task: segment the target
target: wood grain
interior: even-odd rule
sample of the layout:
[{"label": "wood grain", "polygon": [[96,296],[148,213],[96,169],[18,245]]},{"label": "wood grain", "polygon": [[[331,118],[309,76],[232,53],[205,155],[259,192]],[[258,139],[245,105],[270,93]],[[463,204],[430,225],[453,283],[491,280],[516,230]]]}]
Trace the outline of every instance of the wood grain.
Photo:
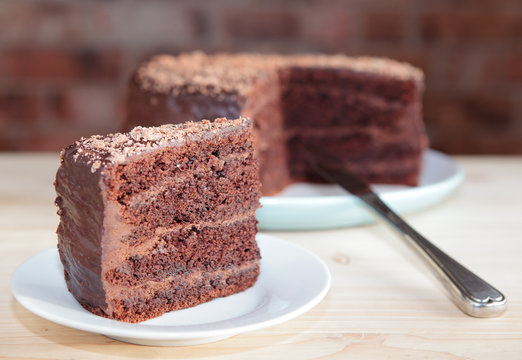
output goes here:
[{"label": "wood grain", "polygon": [[273,234],[309,249],[319,255],[328,264],[333,276],[332,288],[324,301],[307,313],[293,320],[267,329],[239,335],[216,343],[190,347],[168,348],[139,346],[122,343],[103,336],[67,328],[42,319],[26,310],[13,299],[9,285],[12,273],[19,264],[39,251],[56,245],[55,229],[58,221],[54,204],[53,178],[58,165],[58,154],[1,154],[0,162],[0,250],[3,255],[0,267],[0,357],[18,359],[118,359],[122,358],[255,359],[406,359],[522,359],[522,193],[520,189],[522,174],[522,157],[457,157],[467,174],[464,184],[451,198],[428,210],[408,216],[407,220],[423,234],[454,257],[497,287],[508,297],[509,305],[507,312],[500,318],[478,319],[465,316],[445,297],[436,283],[394,234],[382,224],[325,231],[278,233]]}]

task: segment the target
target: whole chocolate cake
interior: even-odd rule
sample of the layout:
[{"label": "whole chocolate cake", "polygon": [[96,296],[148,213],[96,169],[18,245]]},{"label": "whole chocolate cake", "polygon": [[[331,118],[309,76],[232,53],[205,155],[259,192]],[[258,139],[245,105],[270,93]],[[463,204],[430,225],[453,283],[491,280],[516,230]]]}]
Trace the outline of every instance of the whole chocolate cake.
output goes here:
[{"label": "whole chocolate cake", "polygon": [[381,58],[314,55],[285,56],[250,54],[224,54],[208,55],[196,52],[177,56],[159,55],[142,64],[131,79],[128,99],[126,129],[139,125],[151,126],[168,123],[176,123],[204,118],[248,116],[254,120],[255,147],[260,163],[260,175],[265,195],[275,194],[288,184],[296,181],[321,182],[305,160],[305,149],[312,149],[320,156],[334,157],[348,166],[368,182],[416,185],[421,168],[422,153],[427,146],[421,111],[421,100],[423,89],[423,75],[420,70],[407,64]]},{"label": "whole chocolate cake", "polygon": [[84,138],[63,150],[55,182],[60,219],[58,230],[58,248],[69,290],[84,308],[98,315],[129,322],[137,322],[158,316],[168,311],[185,308],[219,297],[242,291],[253,285],[258,276],[260,255],[255,238],[257,230],[255,211],[259,206],[260,188],[257,163],[253,153],[252,121],[244,118],[234,120],[218,119],[213,122],[205,121],[147,128],[138,127],[129,132]]}]

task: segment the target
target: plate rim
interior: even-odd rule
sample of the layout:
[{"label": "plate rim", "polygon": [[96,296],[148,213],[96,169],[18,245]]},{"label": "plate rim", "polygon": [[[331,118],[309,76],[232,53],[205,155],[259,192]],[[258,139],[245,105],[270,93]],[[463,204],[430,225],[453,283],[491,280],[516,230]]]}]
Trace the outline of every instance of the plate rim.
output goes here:
[{"label": "plate rim", "polygon": [[[360,199],[350,194],[342,194],[303,196],[269,196],[260,198],[262,207],[256,213],[259,223],[259,228],[263,231],[299,231],[322,230],[365,225],[376,222],[376,218],[367,208]],[[406,214],[426,209],[443,201],[459,188],[465,178],[465,171],[452,157],[436,150],[428,149],[423,154],[423,169],[421,175],[421,186],[411,187],[398,185],[395,189],[393,185],[371,184],[374,189],[389,206],[399,214]],[[433,178],[435,174],[433,171],[440,168],[445,171],[444,176]],[[339,186],[334,184],[320,184],[324,186]],[[428,177],[427,181],[423,184],[423,177]]]},{"label": "plate rim", "polygon": [[[397,193],[404,192],[413,192],[428,188],[432,188],[442,186],[450,182],[456,182],[460,183],[465,177],[465,172],[463,168],[453,161],[451,157],[439,151],[431,149],[427,149],[423,156],[428,157],[436,157],[445,161],[449,164],[454,167],[454,172],[449,176],[437,182],[420,186],[405,187],[396,190],[383,192],[377,191],[381,196],[385,197],[390,195],[397,196]],[[295,201],[295,205],[302,205],[302,203],[307,203],[311,201],[324,201],[325,203],[334,202],[346,202],[347,199],[355,200],[358,198],[348,193],[344,195],[328,195],[306,196],[280,196],[276,195],[270,196],[262,196],[260,202],[261,200],[262,205],[278,205],[284,198],[285,206]],[[371,186],[378,186],[383,184],[371,184]],[[334,185],[332,184],[320,184],[323,185]]]},{"label": "plate rim", "polygon": [[[85,315],[92,315],[95,323],[73,319],[69,319],[51,314],[47,311],[41,309],[36,305],[27,302],[24,295],[16,291],[19,271],[32,262],[36,261],[36,257],[51,256],[51,252],[57,255],[57,248],[49,248],[41,251],[27,259],[18,266],[11,277],[11,291],[18,302],[26,309],[36,315],[49,321],[68,327],[83,331],[105,335],[119,340],[132,339],[140,340],[173,341],[202,339],[206,338],[213,339],[222,339],[242,333],[265,328],[290,320],[310,310],[323,300],[331,286],[331,274],[325,263],[314,253],[307,249],[288,241],[269,235],[258,233],[256,237],[261,250],[265,247],[283,243],[289,249],[293,250],[297,249],[301,256],[308,256],[308,261],[312,261],[323,271],[324,281],[321,288],[316,291],[313,296],[295,309],[289,306],[291,310],[279,315],[270,317],[264,320],[249,322],[235,326],[228,326],[220,328],[203,330],[199,329],[185,329],[189,327],[197,327],[199,324],[175,326],[146,324],[142,323],[127,323],[101,317],[90,313]],[[208,325],[223,322],[234,322],[233,318],[206,323]],[[119,327],[113,328],[109,326],[99,329],[105,325],[96,322],[108,322]],[[250,314],[247,312],[239,317]],[[227,297],[219,299],[226,301]]]}]

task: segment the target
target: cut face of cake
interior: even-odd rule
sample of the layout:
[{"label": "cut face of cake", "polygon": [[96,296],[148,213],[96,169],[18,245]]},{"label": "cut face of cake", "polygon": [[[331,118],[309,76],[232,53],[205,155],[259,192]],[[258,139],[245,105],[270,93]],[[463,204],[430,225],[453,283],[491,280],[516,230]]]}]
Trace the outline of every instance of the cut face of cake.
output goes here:
[{"label": "cut face of cake", "polygon": [[257,163],[253,153],[252,122],[245,117],[234,120],[218,119],[213,122],[205,121],[147,128],[138,127],[127,133],[92,137],[80,140],[63,151],[55,182],[60,219],[58,230],[58,247],[68,289],[85,309],[99,315],[128,322],[138,322],[158,316],[168,311],[185,308],[242,291],[253,285],[258,277],[260,254],[255,238],[257,227],[255,212],[259,206],[260,188]]},{"label": "cut face of cake", "polygon": [[255,150],[260,162],[260,174],[263,195],[274,195],[293,181],[322,182],[310,167],[304,155],[306,149],[313,148],[319,157],[334,158],[347,166],[367,182],[417,185],[423,152],[428,145],[422,120],[421,103],[424,86],[422,71],[408,64],[382,58],[315,55],[299,55],[291,56],[248,54],[218,54],[189,53],[178,56],[159,55],[140,65],[130,81],[125,129],[139,125],[152,126],[167,123],[176,123],[203,118],[248,116],[254,120]]}]

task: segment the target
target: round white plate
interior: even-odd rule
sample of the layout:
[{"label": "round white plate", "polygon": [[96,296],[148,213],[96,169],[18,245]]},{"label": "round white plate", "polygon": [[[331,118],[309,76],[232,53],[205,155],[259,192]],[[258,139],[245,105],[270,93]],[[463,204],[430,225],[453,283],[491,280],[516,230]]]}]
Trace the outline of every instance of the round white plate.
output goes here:
[{"label": "round white plate", "polygon": [[[308,230],[354,226],[374,222],[375,218],[359,199],[349,194],[339,186],[334,184],[320,184],[298,183],[289,186],[276,196],[260,198],[262,207],[257,211],[257,216],[260,230]],[[397,185],[373,185],[372,187],[390,207],[400,214],[410,213],[427,208],[441,201],[450,195],[462,182],[464,178],[464,171],[448,156],[433,150],[429,150],[424,153],[423,166],[419,186],[413,187]]]},{"label": "round white plate", "polygon": [[271,236],[258,234],[257,238],[262,257],[260,275],[255,285],[246,291],[225,298],[221,298],[187,309],[167,313],[160,317],[136,324],[126,323],[97,316],[84,309],[67,290],[63,275],[63,270],[56,248],[46,250],[32,257],[17,268],[12,278],[11,285],[14,296],[28,310],[48,320],[73,328],[105,335],[118,340],[137,344],[159,346],[178,346],[208,343],[229,337],[241,333],[271,326],[291,319],[307,311],[321,301],[329,289],[331,280],[328,268],[317,256],[305,249]]}]

